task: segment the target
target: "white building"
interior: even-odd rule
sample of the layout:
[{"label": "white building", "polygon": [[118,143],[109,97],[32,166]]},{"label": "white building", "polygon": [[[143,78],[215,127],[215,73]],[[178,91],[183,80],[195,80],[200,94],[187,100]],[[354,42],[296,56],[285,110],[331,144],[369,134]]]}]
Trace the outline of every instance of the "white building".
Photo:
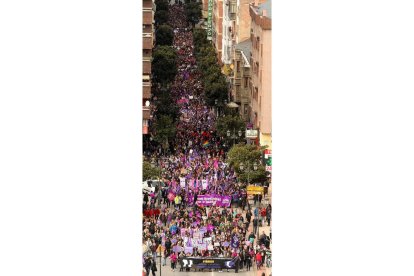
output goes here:
[{"label": "white building", "polygon": [[234,33],[233,26],[234,20],[236,19],[237,5],[237,0],[223,0],[223,18],[222,41],[222,55],[221,60],[223,64],[231,64],[232,60],[232,41]]}]

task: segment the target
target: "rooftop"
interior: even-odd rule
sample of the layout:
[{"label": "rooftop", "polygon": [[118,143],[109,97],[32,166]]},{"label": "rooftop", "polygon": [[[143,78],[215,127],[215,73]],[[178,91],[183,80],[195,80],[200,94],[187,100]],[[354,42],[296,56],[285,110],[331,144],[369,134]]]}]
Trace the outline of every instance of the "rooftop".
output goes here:
[{"label": "rooftop", "polygon": [[238,50],[242,51],[246,57],[249,62],[250,58],[251,44],[252,46],[251,41],[250,39],[247,39],[235,45],[235,48]]},{"label": "rooftop", "polygon": [[259,5],[257,10],[258,12],[258,14],[263,15],[263,10],[266,10],[266,17],[271,18],[272,11],[271,10],[271,2],[272,1],[268,0],[266,2]]}]

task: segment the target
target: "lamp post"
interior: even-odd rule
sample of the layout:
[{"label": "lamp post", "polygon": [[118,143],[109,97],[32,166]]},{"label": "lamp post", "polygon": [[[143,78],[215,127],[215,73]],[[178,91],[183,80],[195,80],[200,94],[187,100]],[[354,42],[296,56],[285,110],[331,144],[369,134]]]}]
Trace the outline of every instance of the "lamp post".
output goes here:
[{"label": "lamp post", "polygon": [[223,103],[225,105],[227,104],[227,100],[220,101],[217,99],[215,99],[215,104],[217,112],[217,117],[219,117],[219,110],[218,106],[220,105],[220,107]]},{"label": "lamp post", "polygon": [[248,178],[248,183],[247,183],[249,186],[250,182],[250,174],[252,171],[256,171],[257,169],[257,164],[255,161],[252,165],[254,166],[251,168],[250,163],[250,161],[247,161],[247,166],[248,167],[244,168],[244,164],[242,163],[241,162],[239,167],[241,171],[246,171]]},{"label": "lamp post", "polygon": [[236,131],[237,130],[233,129],[233,133],[231,133],[229,129],[227,132],[227,137],[233,139],[233,147],[235,143],[235,140],[242,137],[243,132],[244,131],[240,130],[237,132],[238,136],[236,135]]}]

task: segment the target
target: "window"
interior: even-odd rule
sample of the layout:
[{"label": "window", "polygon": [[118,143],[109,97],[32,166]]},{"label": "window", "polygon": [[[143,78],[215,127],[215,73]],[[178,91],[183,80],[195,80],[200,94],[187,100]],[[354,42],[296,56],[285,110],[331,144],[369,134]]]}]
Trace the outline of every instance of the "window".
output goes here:
[{"label": "window", "polygon": [[263,57],[263,44],[261,44],[261,57]]},{"label": "window", "polygon": [[244,88],[247,88],[248,86],[248,77],[244,77]]},{"label": "window", "polygon": [[236,3],[232,2],[234,3],[231,3],[230,8],[230,13],[236,13]]},{"label": "window", "polygon": [[236,66],[237,72],[240,72],[240,61],[237,61],[236,65],[237,64]]},{"label": "window", "polygon": [[248,104],[244,104],[244,114],[247,115],[248,113]]}]

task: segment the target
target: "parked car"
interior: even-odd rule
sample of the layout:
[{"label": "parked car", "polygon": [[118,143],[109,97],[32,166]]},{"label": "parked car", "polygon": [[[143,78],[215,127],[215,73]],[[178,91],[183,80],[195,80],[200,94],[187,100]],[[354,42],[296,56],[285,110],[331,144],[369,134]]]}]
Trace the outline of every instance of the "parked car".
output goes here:
[{"label": "parked car", "polygon": [[155,192],[156,188],[161,189],[163,189],[167,188],[167,185],[163,182],[159,180],[147,180],[143,182],[143,187],[142,185],[143,190],[143,193],[147,193],[148,194],[152,192]]}]

